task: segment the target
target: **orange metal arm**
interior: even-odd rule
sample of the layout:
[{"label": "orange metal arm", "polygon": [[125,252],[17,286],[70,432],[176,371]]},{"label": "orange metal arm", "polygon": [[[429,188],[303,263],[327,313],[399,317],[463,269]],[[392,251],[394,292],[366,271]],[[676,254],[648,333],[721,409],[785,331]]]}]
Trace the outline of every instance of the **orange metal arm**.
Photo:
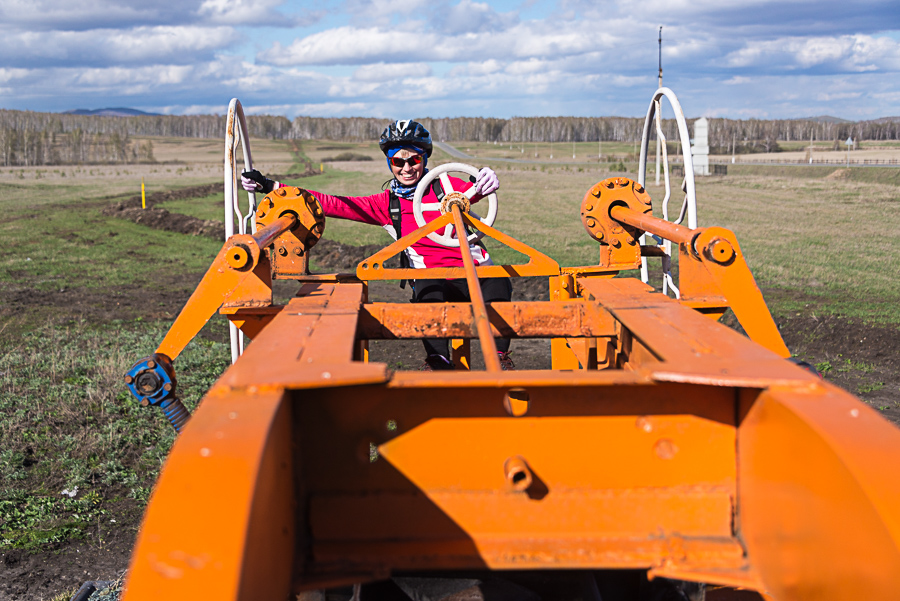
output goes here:
[{"label": "orange metal arm", "polygon": [[268,290],[268,298],[257,298],[257,305],[271,304],[271,278],[269,262],[261,252],[279,236],[293,227],[297,221],[295,216],[288,214],[277,219],[253,235],[240,234],[231,237],[225,244],[170,329],[156,352],[164,354],[174,360],[222,304],[226,302],[242,289],[246,293],[242,296],[260,297]]},{"label": "orange metal arm", "polygon": [[686,227],[655,217],[648,213],[642,213],[620,205],[610,207],[610,216],[617,221],[630,225],[639,229],[659,236],[680,244],[690,244],[694,231]]},{"label": "orange metal arm", "polygon": [[456,230],[460,243],[460,249],[464,267],[477,330],[482,349],[486,370],[490,372],[500,372],[501,368],[497,354],[497,347],[491,332],[491,327],[487,316],[487,312],[479,281],[466,237],[465,229],[460,209],[457,204],[452,204],[451,209]]},{"label": "orange metal arm", "polygon": [[744,258],[733,232],[723,228],[700,228],[692,230],[623,205],[616,205],[609,208],[609,215],[616,221],[662,237],[679,244],[679,262],[682,299],[689,302],[694,299],[723,296],[750,338],[783,357],[789,357],[790,353],[783,340]]}]

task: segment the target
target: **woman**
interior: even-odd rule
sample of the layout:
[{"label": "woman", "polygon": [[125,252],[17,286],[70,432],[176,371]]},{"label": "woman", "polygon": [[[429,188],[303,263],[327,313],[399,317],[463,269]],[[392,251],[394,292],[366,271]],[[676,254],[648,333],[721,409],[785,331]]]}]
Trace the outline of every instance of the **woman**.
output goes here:
[{"label": "woman", "polygon": [[[420,124],[411,120],[398,120],[387,127],[382,134],[379,145],[385,156],[393,177],[388,188],[376,195],[359,197],[335,196],[309,190],[321,203],[326,216],[347,219],[382,226],[395,240],[419,228],[413,213],[413,199],[417,184],[427,172],[426,166],[433,149],[430,133]],[[459,249],[446,247],[424,237],[409,247],[401,257],[401,266],[417,268],[442,267],[461,267],[463,263]],[[413,295],[412,302],[470,302],[466,279],[418,279],[412,282]],[[423,339],[426,355],[422,370],[452,370],[454,366],[450,359],[449,340]],[[464,191],[474,184],[477,193],[471,199],[473,203],[497,190],[500,184],[494,171],[486,167],[481,170],[473,184],[450,177],[455,190]],[[510,301],[512,288],[509,278],[488,278],[480,281],[485,302]],[[242,173],[242,185],[246,191],[267,193],[285,185],[266,178],[257,170]],[[505,370],[515,369],[509,354],[510,340],[496,339],[501,366]],[[484,247],[472,243],[469,247],[475,265],[491,265],[492,261]],[[423,203],[438,203],[443,193],[438,179],[423,197]],[[422,211],[427,223],[441,216],[439,211]]]}]

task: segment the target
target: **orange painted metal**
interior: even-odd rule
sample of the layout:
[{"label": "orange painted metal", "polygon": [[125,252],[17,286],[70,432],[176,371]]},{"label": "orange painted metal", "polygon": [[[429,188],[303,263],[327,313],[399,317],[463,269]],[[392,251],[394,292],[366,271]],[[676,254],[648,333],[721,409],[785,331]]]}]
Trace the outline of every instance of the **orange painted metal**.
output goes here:
[{"label": "orange painted metal", "polygon": [[[479,278],[508,277],[550,276],[559,274],[560,270],[558,263],[546,255],[475,219],[464,213],[461,218],[466,225],[482,232],[488,236],[529,257],[528,263],[521,265],[499,265],[479,266],[475,269]],[[356,272],[358,278],[363,281],[415,279],[423,276],[422,270],[384,268],[384,262],[402,251],[420,239],[437,230],[453,223],[453,214],[448,212],[415,231],[408,234],[360,263]],[[461,279],[466,277],[465,268],[428,268],[428,277],[432,279]]]},{"label": "orange painted metal", "polygon": [[[571,337],[613,336],[615,332],[615,319],[598,303],[575,299],[570,301],[493,303],[487,305],[487,313],[492,329],[491,336],[506,338],[545,338],[562,334]],[[478,338],[471,305],[466,303],[432,303],[422,304],[374,303],[363,305],[360,311],[357,334],[362,339],[388,339],[456,337],[465,339]]]},{"label": "orange painted metal", "polygon": [[294,187],[278,188],[267,195],[259,205],[256,215],[258,225],[266,226],[276,220],[292,216],[298,220],[289,233],[271,241],[262,247],[271,246],[269,257],[273,267],[273,277],[277,279],[287,279],[308,274],[309,251],[317,242],[323,234],[325,226],[324,212],[318,201],[307,191]]},{"label": "orange painted metal", "polygon": [[[693,230],[652,216],[648,197],[642,186],[626,178],[610,178],[594,186],[585,197],[582,204],[582,219],[592,237],[606,243],[612,254],[601,256],[601,265],[629,267],[638,267],[641,253],[634,253],[630,248],[641,234],[648,232],[679,244],[679,263],[682,297],[685,301],[705,305],[714,316],[721,316],[729,305],[744,329],[753,340],[784,357],[790,354],[767,308],[733,233],[723,228],[700,228]],[[709,303],[712,298],[726,300],[725,304]]]},{"label": "orange painted metal", "polygon": [[[331,274],[290,276],[306,283],[284,307],[256,306],[264,268],[279,273],[252,237],[234,237],[225,246],[161,347],[180,352],[188,333],[219,307],[254,338],[240,359],[212,387],[177,440],[155,490],[132,559],[125,599],[282,599],[302,591],[383,579],[393,574],[453,570],[573,570],[640,569],[657,576],[754,589],[768,599],[892,599],[900,588],[900,479],[884,478],[884,465],[900,465],[900,432],[861,402],[784,359],[777,339],[765,330],[771,319],[732,233],[718,228],[668,232],[680,240],[682,302],[673,300],[630,278],[615,278],[609,265],[563,269],[537,261],[550,286],[551,302],[480,304],[445,304],[402,305],[370,302],[365,282]],[[446,338],[493,340],[494,336],[551,338],[553,370],[393,372],[384,364],[366,362],[365,344],[369,339]],[[638,193],[632,184],[618,180],[591,198],[613,200],[605,239],[624,239],[659,225],[640,208],[636,218],[618,196]],[[382,270],[382,261],[402,247],[398,243],[367,260],[357,272],[372,279],[410,276],[403,270]],[[735,308],[753,341],[706,317],[726,302]],[[472,291],[486,268],[467,266],[449,275],[429,269],[426,277],[470,277]],[[407,245],[428,231],[428,226],[400,240]],[[269,253],[285,238],[270,237]],[[608,254],[622,265],[626,255]]]}]

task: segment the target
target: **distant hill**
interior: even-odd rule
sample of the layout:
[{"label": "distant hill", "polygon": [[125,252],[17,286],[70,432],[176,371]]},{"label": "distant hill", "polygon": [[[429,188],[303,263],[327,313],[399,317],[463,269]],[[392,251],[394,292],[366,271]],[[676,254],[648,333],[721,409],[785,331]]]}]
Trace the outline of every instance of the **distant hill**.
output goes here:
[{"label": "distant hill", "polygon": [[872,120],[873,123],[891,123],[900,122],[900,116],[894,116],[892,117],[884,117]]},{"label": "distant hill", "polygon": [[92,110],[86,109],[79,109],[64,111],[63,114],[102,116],[124,117],[133,116],[138,116],[159,115],[155,113],[149,113],[135,109],[127,108],[105,108]]},{"label": "distant hill", "polygon": [[852,123],[853,121],[848,120],[832,116],[824,115],[822,116],[810,117],[802,120],[810,121],[818,123],[833,123],[837,124],[848,123]]}]

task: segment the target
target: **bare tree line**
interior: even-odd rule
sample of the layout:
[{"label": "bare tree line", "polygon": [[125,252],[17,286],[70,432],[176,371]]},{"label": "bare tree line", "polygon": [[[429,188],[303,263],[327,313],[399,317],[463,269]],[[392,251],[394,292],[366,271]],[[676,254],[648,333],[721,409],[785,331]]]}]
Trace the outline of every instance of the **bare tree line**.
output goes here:
[{"label": "bare tree line", "polygon": [[[153,161],[152,143],[136,143],[130,138],[150,136],[212,138],[224,138],[225,117],[218,115],[192,115],[188,116],[150,115],[120,117],[0,110],[0,165],[41,165],[102,162],[116,163]],[[516,117],[509,119],[471,117],[420,119],[438,141],[473,141],[506,143],[615,141],[632,142],[641,139],[644,119],[621,117]],[[709,142],[712,152],[776,152],[781,141],[827,141],[837,148],[845,138],[874,141],[900,139],[900,117],[856,122],[799,119],[783,120],[709,119]],[[386,119],[361,117],[341,118],[296,117],[292,122],[282,116],[247,116],[250,138],[368,141],[378,138],[386,123]],[[676,124],[672,118],[663,121],[664,134],[671,143],[677,140]]]}]

